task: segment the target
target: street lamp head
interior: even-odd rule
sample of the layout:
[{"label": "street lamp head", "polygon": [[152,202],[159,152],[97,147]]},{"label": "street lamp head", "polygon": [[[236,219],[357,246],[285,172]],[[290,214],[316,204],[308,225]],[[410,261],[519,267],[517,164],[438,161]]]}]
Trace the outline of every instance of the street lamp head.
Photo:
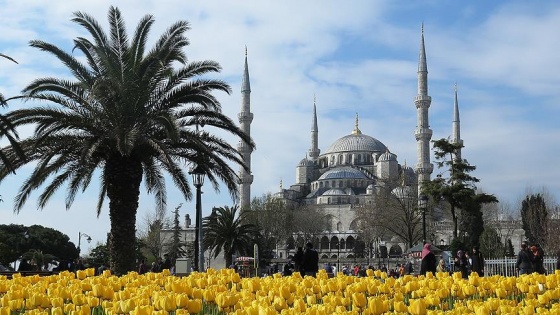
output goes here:
[{"label": "street lamp head", "polygon": [[192,176],[193,183],[195,187],[199,188],[203,186],[205,177],[205,173],[203,168],[199,165],[198,165],[189,172]]},{"label": "street lamp head", "polygon": [[88,237],[86,239],[88,243],[91,243],[92,239],[90,236],[86,236]]}]

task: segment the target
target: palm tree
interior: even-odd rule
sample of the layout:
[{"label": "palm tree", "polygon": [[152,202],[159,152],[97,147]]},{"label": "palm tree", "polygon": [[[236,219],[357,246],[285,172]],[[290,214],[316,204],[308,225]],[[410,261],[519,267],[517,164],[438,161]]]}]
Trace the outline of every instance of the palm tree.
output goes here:
[{"label": "palm tree", "polygon": [[[0,136],[5,136],[16,151],[19,158],[24,159],[24,155],[17,141],[19,138],[17,133],[9,119],[5,116],[0,113]],[[2,150],[0,150],[0,160],[10,171],[14,171],[13,163],[10,160]],[[0,92],[0,107],[7,107],[7,101]],[[10,57],[4,54],[0,53],[0,57],[5,58],[17,64],[17,61]]]},{"label": "palm tree", "polygon": [[236,253],[240,255],[249,255],[253,249],[253,245],[256,241],[259,233],[257,226],[246,222],[246,214],[249,212],[241,212],[237,217],[238,205],[231,207],[226,206],[215,209],[215,213],[203,219],[204,241],[204,248],[209,249],[215,259],[223,251],[226,267],[232,265],[232,255]]},{"label": "palm tree", "polygon": [[[36,40],[31,42],[31,46],[50,53],[60,60],[74,76],[74,80],[51,78],[38,78],[24,89],[22,99],[46,101],[48,105],[16,110],[8,114],[15,126],[34,124],[36,128],[34,134],[20,142],[28,157],[27,161],[17,163],[16,168],[33,161],[34,170],[24,183],[15,199],[14,211],[19,212],[32,192],[49,180],[37,201],[41,209],[60,187],[67,183],[66,208],[70,208],[77,193],[87,189],[96,171],[101,180],[97,209],[99,216],[106,196],[108,197],[111,226],[109,242],[111,267],[115,273],[122,274],[135,269],[135,228],[141,181],[144,181],[147,192],[154,194],[158,210],[164,210],[167,201],[164,173],[169,175],[187,201],[193,197],[185,166],[195,163],[201,166],[215,190],[219,192],[219,183],[223,182],[234,199],[237,195],[238,177],[229,162],[245,166],[237,150],[223,139],[212,134],[208,130],[198,131],[198,126],[208,126],[233,134],[253,148],[255,143],[222,112],[220,103],[211,93],[215,90],[230,93],[230,87],[223,81],[197,77],[209,73],[219,72],[222,68],[214,61],[188,62],[183,48],[189,44],[184,34],[190,27],[187,21],[179,21],[170,26],[147,52],[145,45],[154,19],[149,14],[141,19],[130,41],[119,9],[111,7],[108,15],[110,33],[106,34],[96,20],[85,13],[76,12],[72,20],[86,29],[94,40],[79,37],[74,40],[75,49],[84,55],[78,58],[49,43]],[[6,172],[0,172],[0,180],[7,176]]]}]

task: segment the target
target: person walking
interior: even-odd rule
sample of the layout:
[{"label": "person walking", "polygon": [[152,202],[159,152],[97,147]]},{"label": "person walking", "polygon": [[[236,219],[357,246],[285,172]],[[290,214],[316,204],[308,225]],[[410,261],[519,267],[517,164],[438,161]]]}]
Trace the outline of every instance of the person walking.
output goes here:
[{"label": "person walking", "polygon": [[306,245],[306,249],[303,255],[302,265],[303,269],[304,275],[315,276],[316,276],[317,273],[319,268],[318,265],[319,259],[318,252],[313,249],[313,245],[310,241]]},{"label": "person walking", "polygon": [[302,275],[304,275],[302,266],[304,251],[303,253],[303,248],[300,246],[299,246],[293,258],[294,264],[294,271],[296,271],[302,273]]},{"label": "person walking", "polygon": [[471,270],[472,272],[476,272],[479,276],[484,276],[484,268],[485,262],[482,254],[479,250],[479,246],[474,246],[472,250],[471,265]]},{"label": "person walking", "polygon": [[421,261],[420,275],[426,275],[427,272],[430,272],[434,274],[436,273],[436,267],[437,263],[435,255],[431,250],[431,244],[429,243],[425,243],[421,255],[422,260]]},{"label": "person walking", "polygon": [[529,250],[527,241],[523,241],[521,245],[521,249],[518,254],[517,257],[517,261],[516,265],[520,275],[533,273],[534,270],[533,265],[534,258],[533,253]]}]

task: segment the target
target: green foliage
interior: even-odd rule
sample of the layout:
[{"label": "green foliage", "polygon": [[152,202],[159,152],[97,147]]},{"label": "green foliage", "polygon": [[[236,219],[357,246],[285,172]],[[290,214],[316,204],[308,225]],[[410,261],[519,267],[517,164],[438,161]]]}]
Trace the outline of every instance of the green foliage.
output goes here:
[{"label": "green foliage", "polygon": [[88,259],[90,263],[91,264],[95,266],[99,266],[102,264],[106,265],[104,266],[109,266],[110,263],[109,258],[109,249],[107,245],[105,244],[99,244],[90,251]]},{"label": "green foliage", "polygon": [[31,264],[33,270],[39,271],[48,268],[49,263],[55,263],[60,260],[57,257],[47,253],[42,253],[44,252],[40,250],[32,249],[22,255],[22,259],[26,259]]},{"label": "green foliage", "polygon": [[11,224],[9,225],[0,225],[0,264],[7,265],[20,257],[24,253],[34,250],[51,255],[60,259],[73,259],[78,256],[78,252],[74,244],[70,241],[68,236],[56,230],[38,225],[27,227],[20,225]]},{"label": "green foliage", "polygon": [[182,229],[180,225],[179,216],[179,210],[183,204],[180,204],[173,212],[174,216],[173,227],[173,234],[171,242],[168,247],[168,253],[173,264],[174,264],[177,258],[180,257],[186,256],[186,249],[184,248],[185,244],[181,241],[181,233]]},{"label": "green foliage", "polygon": [[512,240],[510,239],[508,239],[507,242],[505,249],[505,256],[510,257],[514,257],[516,255],[514,251],[514,246],[513,248]]},{"label": "green foliage", "polygon": [[[457,158],[458,152],[463,148],[463,144],[457,144],[451,143],[446,139],[433,140],[434,152],[437,167],[445,169],[437,177],[423,184],[422,187],[423,192],[431,197],[435,202],[444,201],[450,205],[450,212],[453,222],[453,237],[457,238],[459,229],[458,222],[458,218],[461,213],[468,219],[468,225],[466,231],[471,238],[468,243],[476,243],[482,231],[475,226],[481,221],[482,214],[480,206],[485,203],[499,202],[495,196],[483,193],[477,194],[475,184],[479,182],[479,179],[469,174],[477,168],[471,165],[464,159]],[[443,173],[450,174],[446,179],[443,175]]]},{"label": "green foliage", "polygon": [[543,195],[539,194],[534,194],[526,196],[522,203],[521,208],[522,228],[524,229],[527,240],[532,244],[538,244],[544,247],[546,245],[549,218],[548,211]]},{"label": "green foliage", "polygon": [[248,255],[252,256],[253,247],[260,234],[256,225],[249,223],[245,223],[246,219],[247,211],[241,212],[238,216],[238,205],[231,207],[226,206],[213,209],[213,215],[203,218],[204,242],[204,249],[210,249],[215,259],[223,251],[226,267],[232,264],[232,255],[235,254],[239,256]]},{"label": "green foliage", "polygon": [[497,232],[495,228],[486,226],[480,237],[480,251],[484,257],[489,258],[502,258],[506,255],[504,246],[503,242]]}]

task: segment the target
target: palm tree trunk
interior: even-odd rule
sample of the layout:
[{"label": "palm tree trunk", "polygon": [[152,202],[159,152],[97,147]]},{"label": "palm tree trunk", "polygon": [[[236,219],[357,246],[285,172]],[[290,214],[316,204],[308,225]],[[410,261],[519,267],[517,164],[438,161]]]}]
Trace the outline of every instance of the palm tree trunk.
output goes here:
[{"label": "palm tree trunk", "polygon": [[139,204],[140,185],[142,178],[142,167],[140,162],[131,157],[123,157],[118,154],[116,154],[107,160],[105,171],[105,176],[107,188],[107,195],[110,200],[109,205],[109,211],[111,226],[109,248],[111,269],[115,274],[120,275],[125,274],[130,271],[136,270],[135,251],[136,246],[135,227],[137,209]]}]

